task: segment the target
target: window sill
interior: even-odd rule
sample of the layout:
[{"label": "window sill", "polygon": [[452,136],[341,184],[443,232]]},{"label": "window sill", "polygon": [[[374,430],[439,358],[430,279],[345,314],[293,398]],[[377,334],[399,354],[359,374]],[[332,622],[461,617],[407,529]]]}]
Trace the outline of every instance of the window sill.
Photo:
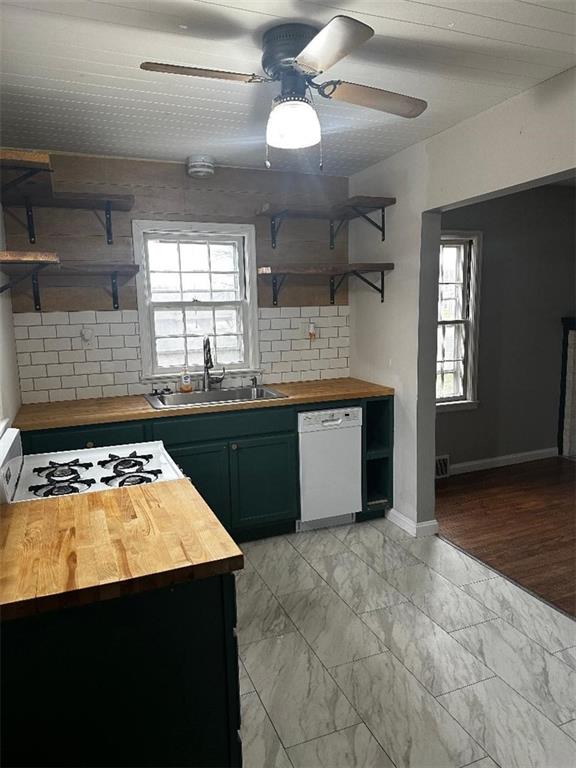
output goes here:
[{"label": "window sill", "polygon": [[460,411],[473,410],[479,407],[479,401],[475,400],[464,400],[462,401],[438,402],[437,401],[436,406],[437,411],[442,412]]}]

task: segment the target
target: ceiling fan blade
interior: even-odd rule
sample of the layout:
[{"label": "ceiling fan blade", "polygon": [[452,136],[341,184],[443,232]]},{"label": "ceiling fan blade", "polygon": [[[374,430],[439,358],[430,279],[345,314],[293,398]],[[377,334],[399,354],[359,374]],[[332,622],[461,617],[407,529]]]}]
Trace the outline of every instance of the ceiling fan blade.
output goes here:
[{"label": "ceiling fan blade", "polygon": [[255,74],[248,74],[184,66],[153,62],[143,62],[140,66],[142,70],[157,72],[182,75],[205,78],[224,80],[248,83],[259,83],[270,82],[269,78]]},{"label": "ceiling fan blade", "polygon": [[355,84],[343,81],[335,81],[337,84],[332,93],[328,92],[328,98],[368,108],[374,109],[407,118],[413,118],[419,116],[428,106],[426,101],[413,97],[368,86]]},{"label": "ceiling fan blade", "polygon": [[373,36],[375,31],[369,26],[349,17],[340,15],[329,21],[295,58],[295,66],[304,73],[310,75],[317,75],[323,72],[346,56]]}]

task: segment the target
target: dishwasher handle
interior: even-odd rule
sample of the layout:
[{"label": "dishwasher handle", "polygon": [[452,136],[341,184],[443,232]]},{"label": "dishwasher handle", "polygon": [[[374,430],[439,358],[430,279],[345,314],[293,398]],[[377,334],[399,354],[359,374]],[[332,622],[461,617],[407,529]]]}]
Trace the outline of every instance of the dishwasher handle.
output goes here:
[{"label": "dishwasher handle", "polygon": [[321,422],[322,426],[337,426],[343,423],[343,419],[341,417],[339,418],[335,418],[323,420]]}]

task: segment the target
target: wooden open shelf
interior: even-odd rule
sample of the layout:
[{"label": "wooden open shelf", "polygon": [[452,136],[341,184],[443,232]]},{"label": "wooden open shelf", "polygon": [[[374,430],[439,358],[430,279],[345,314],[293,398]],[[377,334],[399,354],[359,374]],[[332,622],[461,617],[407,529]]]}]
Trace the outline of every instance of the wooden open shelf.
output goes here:
[{"label": "wooden open shelf", "polygon": [[[383,303],[384,299],[384,277],[385,273],[394,269],[394,263],[387,263],[371,262],[373,263],[331,264],[319,264],[315,265],[294,263],[258,267],[257,272],[259,277],[271,277],[272,283],[272,298],[274,307],[278,305],[280,291],[285,279],[289,275],[314,276],[324,276],[329,278],[330,304],[334,304],[336,293],[344,280],[354,275],[379,293]],[[380,273],[380,286],[364,276],[369,273]]]},{"label": "wooden open shelf", "polygon": [[[293,209],[267,208],[259,214],[270,219],[272,249],[276,248],[278,232],[284,219],[316,219],[329,221],[330,249],[334,249],[336,236],[345,222],[359,218],[364,220],[381,232],[383,241],[385,236],[385,209],[396,203],[396,198],[386,197],[356,196],[329,207],[310,207],[306,209]],[[381,211],[381,222],[379,223],[368,215],[376,211]]]},{"label": "wooden open shelf", "polygon": [[57,253],[51,252],[0,251],[0,264],[3,271],[8,272],[11,267],[15,266],[52,265],[60,263]]},{"label": "wooden open shelf", "polygon": [[50,157],[48,153],[33,151],[10,149],[0,149],[0,168],[19,169],[24,169],[51,170]]},{"label": "wooden open shelf", "polygon": [[8,207],[46,207],[72,209],[97,210],[105,211],[108,206],[111,211],[130,211],[134,204],[134,197],[130,195],[90,195],[82,193],[77,193],[64,195],[43,190],[24,193],[16,191],[3,198],[3,206]]}]

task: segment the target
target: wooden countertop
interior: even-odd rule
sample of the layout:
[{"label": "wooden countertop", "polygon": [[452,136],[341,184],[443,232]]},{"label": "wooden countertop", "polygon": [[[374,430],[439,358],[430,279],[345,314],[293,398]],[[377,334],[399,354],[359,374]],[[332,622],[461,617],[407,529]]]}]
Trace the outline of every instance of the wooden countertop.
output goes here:
[{"label": "wooden countertop", "polygon": [[29,404],[21,407],[13,426],[24,431],[149,419],[208,413],[305,404],[394,395],[394,389],[352,378],[344,378],[270,386],[286,397],[274,400],[215,404],[163,410],[154,409],[142,396],[130,396],[59,402],[50,404]]},{"label": "wooden countertop", "polygon": [[181,582],[223,574],[243,568],[243,554],[192,484],[186,478],[133,487],[0,505],[1,555],[0,606],[2,619],[9,619],[54,609],[75,606]]}]

